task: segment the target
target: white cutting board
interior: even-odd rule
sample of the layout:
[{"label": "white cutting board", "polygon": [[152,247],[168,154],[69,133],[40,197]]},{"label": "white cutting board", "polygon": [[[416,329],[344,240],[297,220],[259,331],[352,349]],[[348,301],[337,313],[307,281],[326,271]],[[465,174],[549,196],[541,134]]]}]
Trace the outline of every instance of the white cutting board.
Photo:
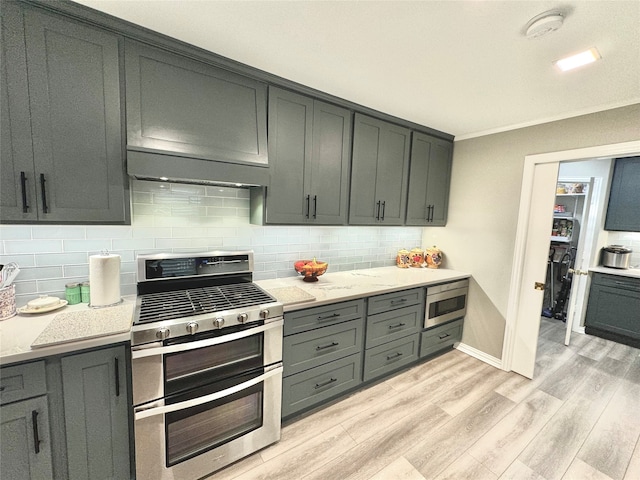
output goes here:
[{"label": "white cutting board", "polygon": [[301,289],[294,286],[288,287],[277,287],[268,289],[268,292],[274,296],[277,300],[285,305],[288,305],[306,302],[315,300],[316,297]]}]

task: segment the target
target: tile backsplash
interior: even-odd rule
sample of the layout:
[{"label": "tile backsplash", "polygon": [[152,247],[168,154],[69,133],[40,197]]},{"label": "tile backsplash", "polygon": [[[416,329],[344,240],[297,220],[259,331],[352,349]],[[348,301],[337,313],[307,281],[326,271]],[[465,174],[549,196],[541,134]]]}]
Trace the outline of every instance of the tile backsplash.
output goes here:
[{"label": "tile backsplash", "polygon": [[421,246],[422,227],[351,227],[293,226],[257,226],[249,224],[249,190],[238,188],[164,183],[132,180],[132,226],[4,225],[0,227],[0,263],[16,262],[22,268],[16,282],[17,305],[21,306],[38,295],[47,294],[64,298],[64,285],[69,282],[87,280],[89,275],[89,256],[105,250],[121,255],[121,294],[136,294],[136,255],[142,253],[167,252],[196,252],[214,250],[239,250],[250,249],[254,251],[254,280],[294,276],[293,263],[297,259],[316,257],[329,263],[329,272],[394,265],[397,249]]},{"label": "tile backsplash", "polygon": [[640,268],[640,232],[614,232],[612,231],[608,233],[608,245],[623,245],[632,249],[632,252],[630,261],[630,265],[635,268]]}]

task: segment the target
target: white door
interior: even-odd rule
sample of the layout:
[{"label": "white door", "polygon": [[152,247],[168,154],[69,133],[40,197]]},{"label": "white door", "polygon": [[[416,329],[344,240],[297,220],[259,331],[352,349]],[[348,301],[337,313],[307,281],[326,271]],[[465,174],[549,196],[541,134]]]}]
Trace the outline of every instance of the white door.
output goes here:
[{"label": "white door", "polygon": [[547,263],[549,252],[549,240],[553,219],[553,210],[559,163],[534,164],[532,188],[530,194],[530,207],[526,228],[529,233],[526,239],[524,251],[524,263],[519,295],[520,301],[515,332],[514,354],[512,358],[511,369],[516,372],[529,378],[533,378],[540,320],[542,309]]}]

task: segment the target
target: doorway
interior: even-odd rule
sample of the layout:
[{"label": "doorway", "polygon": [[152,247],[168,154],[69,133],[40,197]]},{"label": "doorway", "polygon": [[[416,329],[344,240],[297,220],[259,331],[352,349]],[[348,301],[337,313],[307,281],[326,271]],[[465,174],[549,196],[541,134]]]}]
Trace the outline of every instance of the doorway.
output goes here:
[{"label": "doorway", "polygon": [[580,160],[635,155],[640,154],[640,141],[622,143],[534,155],[525,157],[513,266],[504,340],[502,365],[505,370],[512,370],[528,378],[533,378],[544,289],[545,268],[548,257],[547,245],[549,236],[548,227],[551,223],[553,214],[553,206],[560,162],[572,162]]}]

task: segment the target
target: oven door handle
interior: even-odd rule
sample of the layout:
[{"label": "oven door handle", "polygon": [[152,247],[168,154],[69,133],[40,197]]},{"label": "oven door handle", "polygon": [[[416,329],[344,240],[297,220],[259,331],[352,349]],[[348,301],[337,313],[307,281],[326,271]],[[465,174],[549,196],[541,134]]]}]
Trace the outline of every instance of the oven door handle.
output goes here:
[{"label": "oven door handle", "polygon": [[276,364],[259,376],[247,381],[224,390],[190,400],[174,404],[166,405],[159,405],[159,402],[155,402],[148,406],[140,406],[134,408],[134,419],[139,420],[145,418],[177,411],[197,406],[229,396],[239,392],[257,384],[271,377],[282,374],[283,370],[282,364]]},{"label": "oven door handle", "polygon": [[212,338],[167,346],[156,346],[162,344],[159,342],[149,345],[143,345],[132,347],[132,359],[140,358],[177,352],[181,352],[210,346],[222,344],[239,339],[251,336],[276,328],[282,328],[284,323],[283,318],[275,321],[253,328]]}]

